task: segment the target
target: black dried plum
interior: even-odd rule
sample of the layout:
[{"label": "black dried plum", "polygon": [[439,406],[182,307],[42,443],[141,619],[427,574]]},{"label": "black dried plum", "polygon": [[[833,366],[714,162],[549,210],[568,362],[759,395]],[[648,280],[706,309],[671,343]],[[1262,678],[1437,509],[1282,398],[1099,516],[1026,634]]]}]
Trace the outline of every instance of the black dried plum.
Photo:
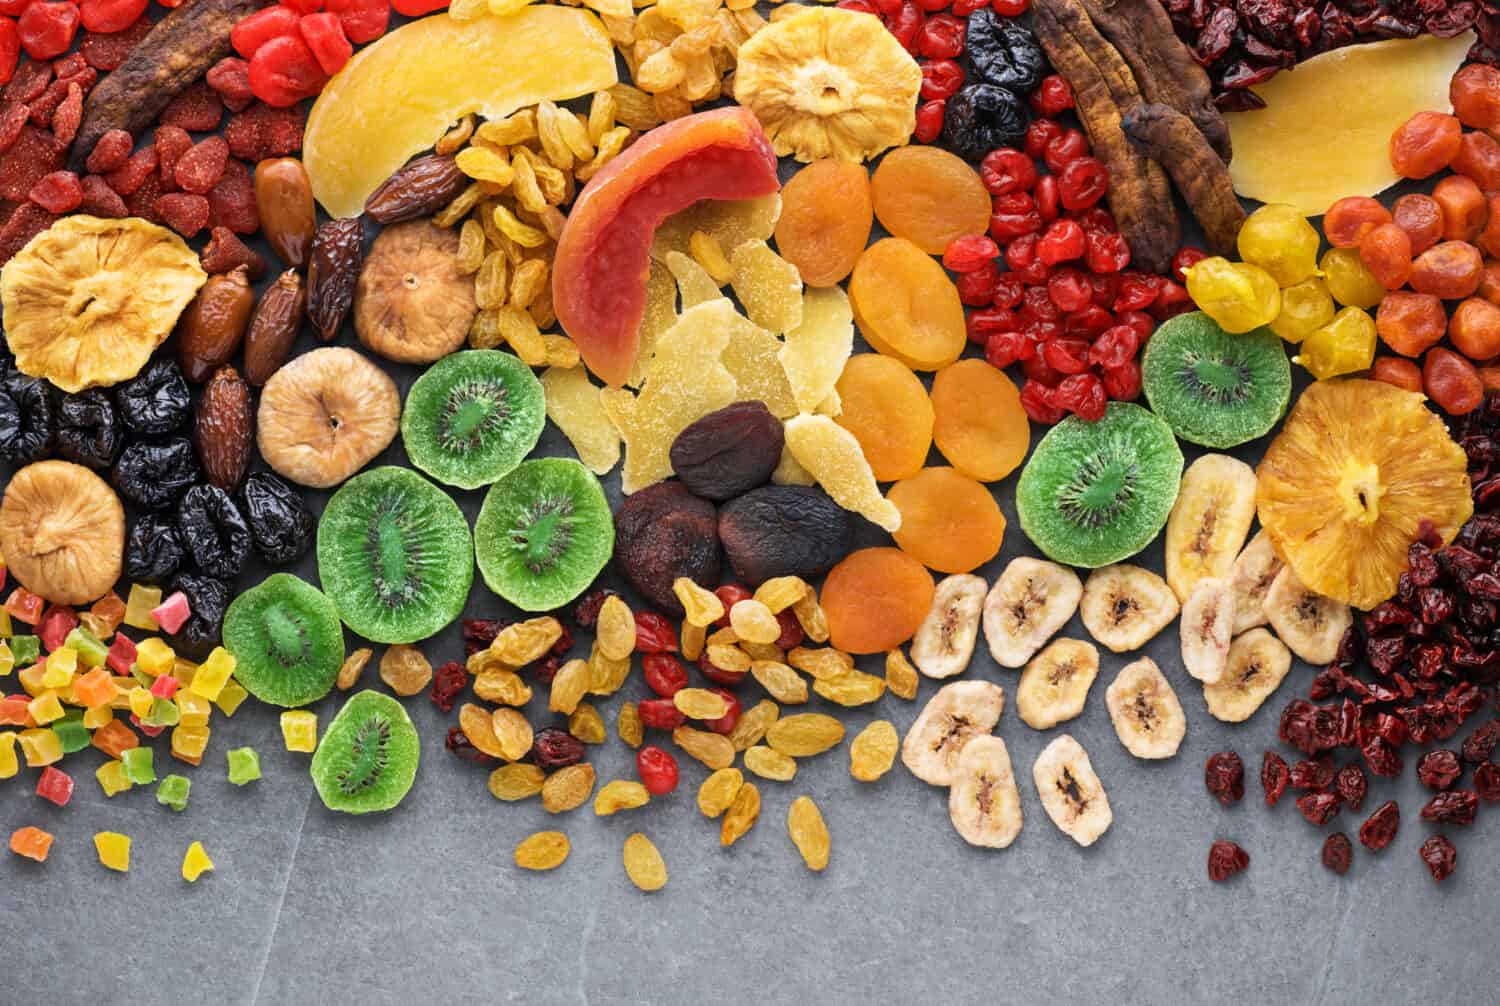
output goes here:
[{"label": "black dried plum", "polygon": [[1046,71],[1047,63],[1041,47],[1033,32],[1022,23],[999,15],[989,7],[983,7],[970,14],[964,48],[979,81],[1007,89],[1023,97],[1037,87]]},{"label": "black dried plum", "polygon": [[241,571],[250,550],[251,538],[248,526],[232,496],[217,486],[199,485],[188,490],[180,504],[177,521],[178,531],[195,566],[204,573],[221,578],[233,578]]},{"label": "black dried plum", "polygon": [[1024,141],[1029,118],[1024,98],[1007,89],[991,84],[980,83],[967,85],[947,101],[941,145],[966,160],[978,161],[992,150],[1002,147],[1020,147]]},{"label": "black dried plum", "polygon": [[685,576],[708,588],[718,584],[720,565],[717,511],[712,503],[694,495],[677,481],[660,482],[625,498],[615,516],[616,536],[614,559],[629,580],[656,608],[681,618],[684,610],[671,589],[675,578]]},{"label": "black dried plum", "polygon": [[97,470],[107,469],[112,465],[123,443],[123,429],[114,405],[105,391],[94,389],[62,396],[58,408],[57,451],[61,457]]},{"label": "black dried plum", "polygon": [[191,418],[191,395],[188,385],[176,360],[171,357],[162,357],[150,363],[134,378],[120,386],[116,392],[121,417],[127,427],[136,433],[155,434],[168,433],[181,427]]},{"label": "black dried plum", "polygon": [[240,500],[256,552],[267,562],[281,564],[291,563],[305,554],[312,544],[316,521],[299,492],[287,482],[270,473],[257,473],[250,475],[240,491]]},{"label": "black dried plum", "polygon": [[735,403],[704,416],[683,429],[670,447],[670,460],[677,477],[694,494],[715,501],[729,500],[767,482],[780,461],[784,439],[783,425],[761,401],[747,401]]},{"label": "black dried plum", "polygon": [[132,581],[159,584],[165,582],[180,571],[187,563],[187,555],[174,518],[170,515],[161,513],[147,513],[132,522],[127,538],[124,559],[125,574]]},{"label": "black dried plum", "polygon": [[718,534],[737,578],[753,587],[775,576],[795,575],[810,580],[823,574],[846,556],[852,547],[853,529],[849,514],[820,489],[795,486],[762,486],[726,504],[719,513]]},{"label": "black dried plum", "polygon": [[227,582],[210,576],[182,574],[174,578],[167,588],[166,595],[180,591],[187,596],[191,613],[189,619],[172,638],[174,649],[180,648],[196,656],[204,655],[220,641],[223,618],[231,597],[231,588]]},{"label": "black dried plum", "polygon": [[143,441],[127,445],[112,469],[110,480],[118,492],[128,501],[146,509],[157,510],[171,506],[187,488],[202,480],[194,448],[186,438],[174,437],[157,442]]},{"label": "black dried plum", "polygon": [[17,467],[46,458],[54,448],[56,431],[56,409],[49,387],[45,381],[16,374],[0,382],[0,459]]}]

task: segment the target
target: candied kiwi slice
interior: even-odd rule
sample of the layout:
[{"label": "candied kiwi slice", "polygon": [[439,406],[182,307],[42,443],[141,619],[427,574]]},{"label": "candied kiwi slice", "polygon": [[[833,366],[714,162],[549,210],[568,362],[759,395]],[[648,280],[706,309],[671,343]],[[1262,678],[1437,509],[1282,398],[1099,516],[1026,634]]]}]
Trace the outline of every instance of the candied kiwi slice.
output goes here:
[{"label": "candied kiwi slice", "polygon": [[473,580],[473,549],[468,526],[457,504],[444,491],[413,471],[386,465],[349,479],[329,500],[316,532],[319,576],[345,624],[365,639],[386,643],[409,643],[428,638],[459,617]]},{"label": "candied kiwi slice", "polygon": [[386,811],[398,805],[413,785],[420,757],[419,735],[401,703],[389,696],[369,689],[353,695],[332,720],[317,748],[310,771],[319,796],[330,810],[356,814]]},{"label": "candied kiwi slice", "polygon": [[1071,415],[1055,426],[1039,441],[1019,480],[1015,502],[1023,531],[1050,559],[1068,565],[1093,568],[1118,562],[1144,549],[1164,527],[1177,495],[1185,461],[1170,428],[1160,418],[1134,404],[1111,402],[1101,420],[1092,423]]},{"label": "candied kiwi slice", "polygon": [[475,542],[479,568],[490,590],[524,611],[547,611],[568,603],[589,586],[610,559],[614,540],[614,525],[610,508],[597,478],[580,463],[572,459],[544,458],[524,462],[489,489],[475,525]]},{"label": "candied kiwi slice", "polygon": [[224,616],[223,639],[227,649],[236,658],[235,677],[251,695],[268,704],[296,708],[318,700],[330,692],[344,656],[343,636],[337,608],[320,590],[294,575],[277,572],[235,598]]},{"label": "candied kiwi slice", "polygon": [[413,464],[441,483],[471,489],[492,483],[516,467],[536,445],[545,424],[544,388],[528,366],[512,354],[494,350],[473,350],[451,354],[434,364],[414,382],[407,395],[401,422],[403,442]]},{"label": "candied kiwi slice", "polygon": [[1142,365],[1143,390],[1152,409],[1183,440],[1217,449],[1233,447],[1266,435],[1285,412],[1291,393],[1291,370],[1281,339],[1264,327],[1242,334],[1229,334],[1203,312],[1191,312],[1174,317],[1161,325],[1146,344]]}]

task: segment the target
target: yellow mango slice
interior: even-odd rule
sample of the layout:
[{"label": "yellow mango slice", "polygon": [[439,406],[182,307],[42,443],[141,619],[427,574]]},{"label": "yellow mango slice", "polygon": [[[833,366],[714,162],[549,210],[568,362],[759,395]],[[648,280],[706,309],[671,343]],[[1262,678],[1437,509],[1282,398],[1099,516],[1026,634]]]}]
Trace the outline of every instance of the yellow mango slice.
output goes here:
[{"label": "yellow mango slice", "polygon": [[359,51],[322,91],[308,117],[302,153],[316,199],[333,218],[359,215],[369,194],[414,154],[431,146],[452,123],[473,112],[494,120],[545,100],[562,101],[611,87],[618,82],[613,46],[598,17],[584,9],[533,5],[510,17],[486,16],[460,23],[443,12],[406,24]]},{"label": "yellow mango slice", "polygon": [[1322,215],[1335,200],[1348,196],[1373,196],[1400,180],[1388,161],[1388,141],[1394,130],[1417,111],[1449,109],[1448,84],[1475,38],[1471,31],[1446,40],[1428,36],[1347,46],[1314,57],[1252,89],[1268,103],[1264,109],[1226,114],[1233,148],[1230,172],[1237,194],[1264,202],[1289,204],[1308,216]]}]

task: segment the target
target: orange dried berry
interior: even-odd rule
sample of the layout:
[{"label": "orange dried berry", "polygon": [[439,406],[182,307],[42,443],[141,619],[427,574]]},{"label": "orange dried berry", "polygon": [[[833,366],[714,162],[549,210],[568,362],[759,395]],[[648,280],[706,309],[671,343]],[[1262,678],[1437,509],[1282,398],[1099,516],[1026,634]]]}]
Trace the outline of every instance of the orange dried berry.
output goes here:
[{"label": "orange dried berry", "polygon": [[1443,238],[1452,241],[1471,241],[1483,231],[1488,218],[1488,206],[1483,192],[1473,179],[1451,174],[1439,181],[1433,190],[1432,197],[1438,204],[1443,213]]},{"label": "orange dried berry", "polygon": [[1359,246],[1359,260],[1386,290],[1397,290],[1407,282],[1412,270],[1411,242],[1405,231],[1395,224],[1383,224],[1370,231],[1361,240]]},{"label": "orange dried berry", "polygon": [[874,653],[893,649],[912,637],[930,609],[934,593],[933,577],[920,562],[898,548],[868,548],[853,552],[831,570],[825,581],[821,602],[829,627],[831,643],[837,648],[850,653]]},{"label": "orange dried berry", "polygon": [[1422,371],[1413,361],[1398,357],[1381,357],[1375,361],[1370,374],[1372,379],[1385,382],[1409,391],[1422,393]]},{"label": "orange dried berry", "polygon": [[939,255],[958,237],[986,233],[992,208],[992,200],[978,173],[961,158],[936,146],[914,145],[897,149],[885,155],[874,174],[871,185],[874,213],[888,233],[909,240],[929,255]]},{"label": "orange dried berry", "polygon": [[934,414],[933,438],[938,448],[955,469],[981,482],[993,482],[1005,478],[1024,460],[1030,443],[1030,425],[1017,388],[1005,373],[982,359],[969,359],[957,362],[938,372],[934,377],[931,397]]},{"label": "orange dried berry", "polygon": [[902,514],[902,526],[893,536],[899,547],[931,569],[945,573],[967,573],[992,559],[1000,549],[1006,525],[1005,518],[991,493],[979,482],[949,467],[926,468],[911,478],[897,483],[889,490],[888,497]]},{"label": "orange dried berry", "polygon": [[1323,217],[1323,231],[1329,243],[1335,247],[1356,247],[1364,235],[1374,228],[1392,220],[1392,213],[1373,198],[1365,196],[1353,196],[1339,199],[1330,206]]},{"label": "orange dried berry", "polygon": [[1438,242],[1442,238],[1443,224],[1443,210],[1431,196],[1420,193],[1413,193],[1397,198],[1392,208],[1393,221],[1407,233],[1411,241],[1413,253],[1419,255]]},{"label": "orange dried berry", "polygon": [[1462,137],[1462,125],[1455,116],[1425,110],[1414,115],[1394,131],[1389,144],[1389,155],[1392,166],[1397,173],[1406,178],[1426,178],[1448,166],[1458,152]]},{"label": "orange dried berry", "polygon": [[937,370],[957,360],[967,341],[963,309],[956,288],[938,263],[912,242],[895,236],[874,243],[859,256],[848,288],[856,323],[869,344],[879,352],[896,358],[915,370]]},{"label": "orange dried berry", "polygon": [[1500,308],[1482,298],[1474,297],[1465,300],[1457,307],[1449,323],[1447,334],[1454,347],[1472,360],[1488,360],[1500,354]]},{"label": "orange dried berry", "polygon": [[833,286],[848,276],[867,243],[873,220],[873,210],[869,176],[863,165],[835,160],[817,160],[800,169],[781,190],[782,210],[775,226],[775,239],[780,255],[797,267],[805,285],[817,287]]},{"label": "orange dried berry", "polygon": [[836,385],[842,411],[834,420],[855,436],[877,481],[888,482],[908,477],[921,469],[933,444],[934,408],[922,383],[908,366],[892,357],[866,353],[850,356]]},{"label": "orange dried berry", "polygon": [[1443,299],[1461,299],[1474,293],[1478,287],[1483,268],[1483,261],[1479,250],[1464,240],[1446,240],[1421,253],[1414,262],[1409,282],[1412,288],[1420,293],[1431,294]]},{"label": "orange dried berry", "polygon": [[1448,322],[1446,312],[1439,298],[1431,294],[1402,291],[1392,291],[1383,298],[1376,313],[1377,336],[1392,350],[1405,356],[1416,357],[1443,338]]}]

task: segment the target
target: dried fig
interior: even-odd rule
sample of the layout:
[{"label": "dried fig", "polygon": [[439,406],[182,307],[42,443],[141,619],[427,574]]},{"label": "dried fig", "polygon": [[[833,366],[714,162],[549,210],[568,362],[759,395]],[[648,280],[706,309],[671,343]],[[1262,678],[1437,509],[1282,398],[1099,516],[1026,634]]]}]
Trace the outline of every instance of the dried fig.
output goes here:
[{"label": "dried fig", "polygon": [[717,585],[720,567],[717,513],[713,504],[692,494],[680,483],[667,481],[653,485],[625,498],[615,516],[616,534],[615,559],[629,580],[655,607],[681,618],[684,609],[671,588],[677,577],[688,577],[698,584]]},{"label": "dried fig", "polygon": [[51,459],[26,466],[12,476],[0,505],[0,548],[9,569],[24,587],[55,604],[84,604],[109,591],[121,575],[125,534],[125,515],[119,498],[99,476],[83,466]]},{"label": "dried fig", "polygon": [[225,491],[233,492],[245,476],[251,458],[253,426],[253,413],[249,386],[232,366],[225,365],[216,370],[200,397],[195,416],[193,438],[201,466],[209,482]]},{"label": "dried fig", "polygon": [[459,241],[457,230],[440,228],[424,218],[386,228],[374,241],[359,277],[354,300],[354,323],[360,342],[382,356],[403,363],[430,363],[463,347],[477,310],[473,278],[459,271],[457,256]]},{"label": "dried fig", "polygon": [[732,499],[768,482],[780,459],[784,441],[783,425],[761,401],[736,402],[706,415],[684,428],[670,447],[671,466],[683,484],[696,495],[719,502]]},{"label": "dried fig", "polygon": [[753,586],[773,577],[795,575],[808,580],[821,575],[845,557],[852,547],[853,531],[849,514],[820,489],[794,486],[763,486],[727,503],[719,514],[718,533],[737,578]]},{"label": "dried fig", "polygon": [[316,488],[328,488],[344,481],[391,444],[398,430],[402,402],[394,382],[386,373],[362,355],[344,347],[326,347],[301,355],[276,372],[264,388],[259,408],[257,442],[263,458],[275,471],[294,482]]}]

